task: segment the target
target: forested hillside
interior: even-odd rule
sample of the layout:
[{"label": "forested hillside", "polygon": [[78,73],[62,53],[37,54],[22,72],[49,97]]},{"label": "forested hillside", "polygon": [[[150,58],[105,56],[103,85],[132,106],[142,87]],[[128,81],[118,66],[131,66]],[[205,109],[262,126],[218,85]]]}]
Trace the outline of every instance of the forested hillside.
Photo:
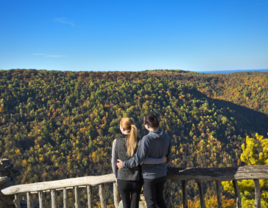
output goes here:
[{"label": "forested hillside", "polygon": [[177,79],[194,86],[201,92],[214,99],[218,99],[232,102],[232,103],[247,107],[248,108],[268,114],[268,91],[267,93],[268,85],[268,72],[244,72],[225,74],[208,74],[192,72],[188,72],[182,73],[182,71],[157,71],[151,73],[153,73],[160,77],[164,75],[164,76],[173,80]]},{"label": "forested hillside", "polygon": [[[223,75],[209,75],[190,72],[175,71],[115,72],[65,72],[38,70],[1,70],[0,75],[0,156],[10,158],[15,167],[20,169],[17,183],[29,183],[89,175],[98,175],[112,173],[110,162],[112,142],[119,132],[119,122],[122,117],[131,117],[135,121],[141,136],[147,133],[142,124],[143,115],[149,112],[155,113],[160,118],[160,125],[172,138],[172,148],[173,156],[170,166],[195,167],[223,167],[240,165],[241,143],[245,141],[247,135],[253,135],[257,132],[265,136],[268,131],[267,103],[268,99],[268,73],[239,73]],[[173,187],[172,196],[175,203],[179,204],[180,189]],[[188,184],[192,188],[189,194],[193,196],[197,190],[192,182]],[[112,204],[111,196],[107,204]]]}]

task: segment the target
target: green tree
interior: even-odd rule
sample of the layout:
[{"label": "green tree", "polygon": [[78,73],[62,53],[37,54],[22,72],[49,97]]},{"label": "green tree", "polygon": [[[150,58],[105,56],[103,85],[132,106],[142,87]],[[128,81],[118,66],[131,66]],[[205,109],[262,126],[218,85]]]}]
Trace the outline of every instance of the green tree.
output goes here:
[{"label": "green tree", "polygon": [[[268,165],[268,138],[264,138],[264,136],[258,135],[256,132],[255,138],[249,138],[247,135],[246,140],[246,145],[244,142],[241,147],[243,151],[240,157],[241,161],[246,163],[248,165]],[[242,180],[240,183],[238,180],[238,185],[240,189],[241,193],[240,192],[242,203],[242,207],[254,207],[255,196],[254,191],[254,181],[252,180]],[[222,182],[223,187],[226,191],[234,193],[233,187],[231,181],[225,181],[227,182]],[[268,193],[264,192],[262,192],[261,205],[263,207],[268,207]],[[260,181],[259,179],[261,190],[267,190],[268,186],[268,180],[265,180],[261,179]]]}]

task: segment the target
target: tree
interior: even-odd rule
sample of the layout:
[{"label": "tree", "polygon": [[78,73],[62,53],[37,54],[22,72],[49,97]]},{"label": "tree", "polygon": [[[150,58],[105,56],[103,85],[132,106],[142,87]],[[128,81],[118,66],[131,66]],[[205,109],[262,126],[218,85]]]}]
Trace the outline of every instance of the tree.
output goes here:
[{"label": "tree", "polygon": [[[263,136],[259,135],[256,132],[255,138],[249,138],[247,135],[246,140],[246,145],[244,142],[241,147],[243,151],[240,157],[241,161],[246,163],[248,165],[268,165],[268,138],[264,138]],[[238,185],[240,189],[241,193],[240,192],[242,203],[242,207],[254,207],[255,196],[254,193],[254,181],[252,180],[242,180],[240,183],[238,180]],[[234,193],[233,187],[231,181],[225,181],[227,182],[222,182],[223,187],[226,191]],[[262,192],[261,205],[263,207],[268,207],[268,195],[266,192]],[[259,179],[261,190],[267,190],[268,186],[268,180],[265,180],[261,179],[260,181]]]}]

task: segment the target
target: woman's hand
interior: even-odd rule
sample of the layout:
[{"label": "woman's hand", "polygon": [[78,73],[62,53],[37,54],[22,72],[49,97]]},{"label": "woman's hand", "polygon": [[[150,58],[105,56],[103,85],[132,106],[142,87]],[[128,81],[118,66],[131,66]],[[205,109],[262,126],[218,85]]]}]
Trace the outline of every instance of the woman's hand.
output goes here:
[{"label": "woman's hand", "polygon": [[166,163],[167,161],[167,157],[165,155],[163,158],[163,163]]},{"label": "woman's hand", "polygon": [[119,169],[120,169],[124,168],[122,164],[122,160],[118,159],[117,160],[117,164],[116,164]]}]

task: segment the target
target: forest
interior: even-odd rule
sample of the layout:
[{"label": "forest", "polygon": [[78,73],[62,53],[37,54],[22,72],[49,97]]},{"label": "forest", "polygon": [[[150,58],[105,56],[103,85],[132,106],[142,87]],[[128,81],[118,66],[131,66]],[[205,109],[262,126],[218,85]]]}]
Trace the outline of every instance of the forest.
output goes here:
[{"label": "forest", "polygon": [[[161,129],[168,133],[172,139],[172,160],[168,165],[175,167],[225,167],[247,165],[246,161],[241,161],[242,144],[246,142],[246,137],[254,137],[256,133],[266,136],[268,131],[268,72],[244,72],[228,74],[207,74],[177,70],[158,70],[138,72],[81,72],[13,69],[15,70],[0,70],[0,152],[1,158],[9,158],[14,167],[20,170],[17,180],[18,184],[39,182],[91,175],[108,174],[112,172],[110,163],[112,142],[120,132],[119,125],[121,117],[131,117],[135,122],[141,136],[147,134],[142,122],[144,115],[150,112],[154,113],[159,117]],[[175,207],[181,205],[181,190],[179,185],[172,184],[171,196]],[[193,199],[198,193],[197,185],[193,182],[188,182],[189,198]],[[205,187],[207,197],[214,194],[214,185],[208,183]],[[107,192],[108,204],[113,204],[111,186]],[[86,205],[86,197],[81,197],[81,203]],[[224,197],[228,198],[232,195],[226,191]],[[70,191],[70,205],[74,200]],[[96,208],[99,199],[95,193]],[[61,195],[58,199],[61,205]]]}]

